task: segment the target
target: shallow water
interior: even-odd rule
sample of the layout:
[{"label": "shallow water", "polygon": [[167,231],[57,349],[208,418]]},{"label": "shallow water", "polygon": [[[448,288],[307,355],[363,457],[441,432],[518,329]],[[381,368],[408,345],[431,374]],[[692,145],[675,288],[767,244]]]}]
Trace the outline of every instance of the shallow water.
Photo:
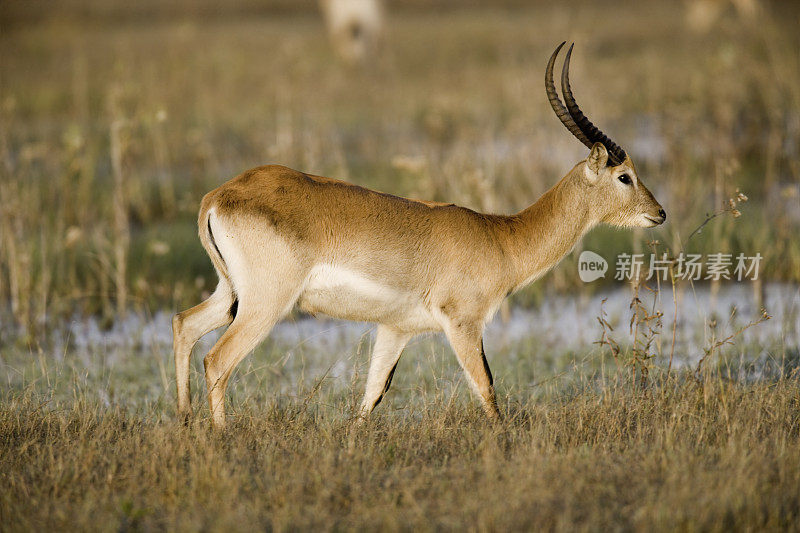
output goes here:
[{"label": "shallow water", "polygon": [[[52,346],[44,352],[26,351],[6,342],[0,358],[0,379],[12,390],[28,390],[66,405],[78,398],[96,398],[104,405],[117,405],[153,412],[154,404],[162,406],[156,412],[171,414],[174,403],[174,377],[170,312],[160,312],[150,315],[132,313],[105,331],[97,318],[74,319],[51,332]],[[506,323],[498,316],[486,327],[485,348],[501,394],[510,394],[522,399],[547,393],[551,384],[557,388],[589,378],[610,362],[609,350],[597,344],[603,333],[597,318],[604,311],[606,321],[615,329],[610,335],[624,349],[630,345],[631,288],[624,286],[594,295],[548,296],[536,309],[513,308]],[[245,404],[287,398],[302,401],[325,380],[323,405],[347,396],[353,403],[364,389],[355,383],[365,377],[375,325],[299,316],[279,323],[264,342],[237,369],[228,392]],[[761,316],[754,302],[750,284],[723,285],[715,298],[707,286],[679,291],[675,345],[672,349],[672,330],[675,318],[671,289],[667,286],[654,303],[652,292],[639,294],[644,306],[663,312],[661,332],[648,350],[656,367],[666,368],[674,351],[673,367],[697,364],[707,347],[744,327]],[[797,368],[800,358],[800,286],[772,284],[765,287],[764,302],[772,318],[741,331],[731,344],[716,350],[715,364],[729,364],[741,379],[754,379]],[[464,390],[461,372],[442,335],[423,335],[408,343],[392,388],[392,401],[400,407],[425,398],[428,394],[452,394]],[[192,363],[192,380],[195,399],[202,393],[202,358],[223,331],[218,330],[199,340]],[[708,325],[716,320],[715,331]]]},{"label": "shallow water", "polygon": [[[597,319],[603,310],[607,321],[616,329],[611,336],[624,343],[632,313],[630,308],[632,293],[630,288],[622,287],[590,296],[551,296],[535,309],[513,309],[506,323],[497,315],[486,328],[485,341],[487,351],[509,349],[520,342],[533,338],[544,348],[562,351],[581,351],[599,339],[602,332]],[[723,287],[714,298],[708,286],[678,291],[677,304],[676,352],[686,354],[686,362],[703,354],[700,347],[712,342],[712,333],[708,326],[709,321],[716,320],[716,339],[725,338],[759,316],[749,283]],[[70,352],[95,352],[113,348],[123,348],[109,351],[109,357],[120,357],[127,353],[172,350],[171,314],[159,312],[150,317],[134,313],[108,330],[102,330],[96,318],[73,320],[58,336],[52,354],[57,358],[64,354],[68,341]],[[301,347],[323,353],[353,347],[374,330],[372,324],[302,316],[279,323],[269,335],[268,341],[290,350]],[[735,340],[741,344],[769,347],[782,346],[788,350],[797,350],[800,345],[800,286],[773,284],[765,286],[764,307],[773,318],[742,332]],[[666,286],[655,301],[652,293],[641,291],[640,298],[647,308],[663,312],[662,337],[670,342],[676,313],[671,288]],[[219,330],[201,339],[198,350],[205,351],[219,338]]]}]

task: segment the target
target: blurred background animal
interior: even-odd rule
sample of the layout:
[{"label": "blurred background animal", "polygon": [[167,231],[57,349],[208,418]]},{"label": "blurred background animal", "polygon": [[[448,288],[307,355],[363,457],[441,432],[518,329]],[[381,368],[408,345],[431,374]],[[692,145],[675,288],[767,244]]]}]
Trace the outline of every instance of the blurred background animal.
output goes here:
[{"label": "blurred background animal", "polygon": [[365,63],[376,57],[384,37],[385,16],[383,3],[379,0],[320,0],[320,5],[331,43],[337,56],[347,64],[356,65]]},{"label": "blurred background animal", "polygon": [[689,0],[686,4],[685,16],[688,27],[696,33],[707,33],[727,15],[732,14],[744,21],[751,21],[758,18],[760,11],[759,0]]}]

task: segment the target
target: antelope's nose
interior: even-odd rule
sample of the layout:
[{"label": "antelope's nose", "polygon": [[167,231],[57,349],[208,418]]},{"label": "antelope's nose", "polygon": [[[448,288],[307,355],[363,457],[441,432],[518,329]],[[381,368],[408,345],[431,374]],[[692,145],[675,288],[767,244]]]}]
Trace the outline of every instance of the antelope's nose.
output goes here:
[{"label": "antelope's nose", "polygon": [[663,208],[659,210],[659,216],[663,219],[662,222],[665,221],[667,216],[665,211]]}]

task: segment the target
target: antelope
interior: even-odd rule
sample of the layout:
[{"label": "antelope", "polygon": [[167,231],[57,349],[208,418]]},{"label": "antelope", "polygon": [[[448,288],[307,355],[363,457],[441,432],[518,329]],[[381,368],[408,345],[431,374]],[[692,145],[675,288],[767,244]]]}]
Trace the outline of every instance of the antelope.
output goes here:
[{"label": "antelope", "polygon": [[358,420],[367,419],[386,393],[404,346],[418,333],[443,331],[489,419],[500,419],[492,377],[483,347],[483,328],[507,296],[539,278],[561,260],[587,231],[601,223],[624,227],[653,227],[663,223],[667,214],[639,178],[632,159],[584,116],[573,96],[569,80],[570,46],[562,66],[561,86],[565,104],[560,99],[553,83],[553,66],[563,43],[551,55],[545,74],[545,88],[551,106],[565,127],[590,150],[588,158],[575,165],[560,181],[525,210],[513,215],[484,214],[452,204],[413,200],[379,192],[334,179],[303,173],[278,165],[263,166],[244,172],[203,197],[199,213],[199,236],[220,280],[210,298],[173,318],[178,414],[190,417],[189,362],[192,347],[202,335],[221,326],[230,325],[204,358],[206,387],[214,429],[225,426],[224,396],[229,379],[236,366],[295,305],[313,315],[321,313],[337,318],[378,323]]},{"label": "antelope", "polygon": [[351,66],[363,64],[376,55],[384,36],[384,9],[381,0],[320,0],[320,5],[329,37],[334,50],[340,59]]},{"label": "antelope", "polygon": [[732,6],[738,19],[745,22],[757,21],[763,10],[759,0],[685,0],[685,19],[689,28],[696,33],[702,34],[707,33],[723,19]]}]

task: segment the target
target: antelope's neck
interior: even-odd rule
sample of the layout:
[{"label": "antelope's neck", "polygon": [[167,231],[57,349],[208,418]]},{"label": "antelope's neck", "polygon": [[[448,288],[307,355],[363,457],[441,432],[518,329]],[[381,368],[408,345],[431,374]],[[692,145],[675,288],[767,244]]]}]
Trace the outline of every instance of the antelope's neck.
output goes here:
[{"label": "antelope's neck", "polygon": [[574,184],[575,177],[569,174],[547,192],[531,206],[509,219],[509,225],[507,252],[513,259],[514,271],[512,278],[515,283],[512,290],[517,290],[538,278],[559,262],[565,255],[571,251],[580,238],[596,224],[590,215],[589,196],[582,186]]}]

